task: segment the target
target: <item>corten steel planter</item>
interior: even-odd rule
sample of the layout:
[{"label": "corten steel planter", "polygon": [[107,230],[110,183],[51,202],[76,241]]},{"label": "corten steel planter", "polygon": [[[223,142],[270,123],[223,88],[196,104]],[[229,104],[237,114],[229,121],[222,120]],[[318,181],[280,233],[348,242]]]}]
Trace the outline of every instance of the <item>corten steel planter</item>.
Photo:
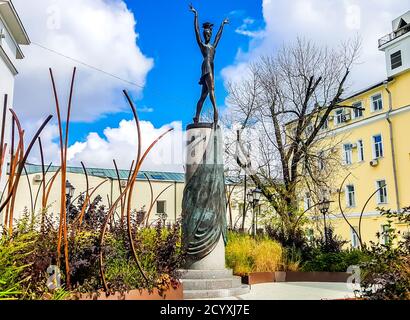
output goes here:
[{"label": "corten steel planter", "polygon": [[286,282],[346,282],[351,275],[351,273],[341,272],[286,272]]},{"label": "corten steel planter", "polygon": [[275,272],[254,272],[242,277],[242,282],[246,284],[251,285],[263,283],[278,282],[346,282],[351,275],[351,273],[341,272],[305,272],[277,271]]},{"label": "corten steel planter", "polygon": [[151,293],[147,290],[132,290],[123,294],[119,293],[116,293],[108,296],[101,290],[98,297],[96,293],[90,294],[78,294],[76,297],[80,300],[183,300],[183,286],[179,285],[177,289],[170,289],[163,293],[161,296],[156,288]]},{"label": "corten steel planter", "polygon": [[246,284],[251,285],[263,283],[275,282],[275,273],[273,272],[254,272],[242,277],[242,282]]}]

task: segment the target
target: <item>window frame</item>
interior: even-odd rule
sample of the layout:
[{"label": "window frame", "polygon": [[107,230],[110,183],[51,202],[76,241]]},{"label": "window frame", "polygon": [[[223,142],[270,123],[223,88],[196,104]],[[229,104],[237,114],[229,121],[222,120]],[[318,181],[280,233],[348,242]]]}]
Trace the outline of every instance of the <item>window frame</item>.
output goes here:
[{"label": "window frame", "polygon": [[312,202],[311,204],[312,199],[311,194],[310,192],[306,192],[305,194],[304,201],[305,211],[310,210],[308,209],[312,207]]},{"label": "window frame", "polygon": [[[353,163],[353,150],[351,146],[353,144],[349,143],[345,143],[344,145],[343,143],[343,164],[346,165],[352,165]],[[350,149],[346,149],[346,146],[350,146]],[[346,159],[349,158],[350,162],[346,161],[348,160]],[[347,154],[349,154],[349,156],[347,157]]]},{"label": "window frame", "polygon": [[390,227],[388,224],[384,224],[382,225],[381,226],[381,234],[380,234],[382,238],[382,241],[384,245],[388,245],[391,241],[390,237],[386,235],[384,235],[384,232],[389,231],[384,229],[386,226],[389,230],[391,228]]},{"label": "window frame", "polygon": [[360,245],[359,240],[359,239],[356,232],[358,232],[358,227],[355,226],[350,228],[351,236],[351,242],[352,248],[359,248]]},{"label": "window frame", "polygon": [[[372,136],[372,146],[373,156],[373,160],[380,159],[384,157],[384,146],[383,137],[381,133],[380,133]],[[381,145],[381,149],[379,151],[380,155],[378,157],[376,154],[376,144],[379,145],[379,144]],[[380,143],[376,143],[375,140],[376,137],[379,137],[380,135]]]},{"label": "window frame", "polygon": [[[363,110],[353,109],[352,115],[353,114],[352,118],[355,119],[363,118],[364,116]],[[362,101],[358,101],[352,104],[353,107],[357,107],[357,105],[360,105],[360,108],[363,108],[363,103]],[[356,116],[356,112],[359,111],[360,111],[361,115],[360,116]]]},{"label": "window frame", "polygon": [[363,139],[359,139],[357,142],[357,148],[358,158],[358,162],[364,162],[365,160],[365,158],[364,143]]},{"label": "window frame", "polygon": [[[380,112],[383,111],[384,107],[383,97],[383,93],[381,92],[379,92],[374,94],[370,97],[371,105],[371,111],[372,113],[376,112]],[[381,108],[379,109],[375,109],[374,106],[374,99],[376,96],[380,96],[380,99],[376,99],[381,102]]]},{"label": "window frame", "polygon": [[[391,70],[394,70],[399,68],[403,66],[403,59],[402,50],[399,50],[395,52],[390,55],[390,64]],[[401,59],[397,62],[399,62],[399,65],[395,66],[393,66],[393,59],[397,57],[394,57],[392,56],[396,54],[400,54],[397,56]]]},{"label": "window frame", "polygon": [[[166,200],[157,200],[156,203],[156,213],[159,214],[166,214],[167,212],[166,206],[167,202]],[[161,203],[165,203],[163,204],[164,212],[159,212],[158,209],[158,204]]]},{"label": "window frame", "polygon": [[[335,110],[334,121],[336,126],[337,125],[342,125],[344,123],[343,120],[344,111],[341,107],[340,109]],[[339,116],[341,117],[341,121],[339,123]],[[339,113],[340,111],[340,115]]]},{"label": "window frame", "polygon": [[[346,199],[346,204],[348,208],[355,208],[356,206],[356,190],[354,185],[352,184],[348,184],[350,185],[346,185],[346,189],[345,193]],[[352,193],[352,202],[350,202],[350,197]],[[353,188],[352,191],[349,191],[349,188]]]},{"label": "window frame", "polygon": [[[376,190],[380,189],[381,187],[380,182],[384,182],[384,188],[378,191],[377,194],[377,204],[379,205],[383,204],[387,204],[388,203],[388,199],[387,184],[385,179],[381,179],[376,181]],[[383,192],[384,201],[382,201],[381,197],[381,193]]]}]

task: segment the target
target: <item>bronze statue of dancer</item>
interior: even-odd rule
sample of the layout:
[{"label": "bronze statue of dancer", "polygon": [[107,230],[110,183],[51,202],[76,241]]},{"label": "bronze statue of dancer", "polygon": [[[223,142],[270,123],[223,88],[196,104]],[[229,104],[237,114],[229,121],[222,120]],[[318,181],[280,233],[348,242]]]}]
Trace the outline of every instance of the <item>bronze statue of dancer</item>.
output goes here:
[{"label": "bronze statue of dancer", "polygon": [[201,96],[197,104],[197,108],[195,118],[193,119],[195,124],[199,122],[200,116],[204,102],[209,94],[214,110],[214,125],[216,125],[218,121],[218,112],[216,104],[214,78],[214,59],[217,46],[221,38],[225,24],[229,23],[229,19],[225,19],[220,27],[213,44],[210,43],[212,36],[213,28],[213,24],[208,22],[203,24],[203,35],[206,42],[202,42],[198,21],[198,13],[191,3],[190,9],[195,15],[194,25],[195,29],[196,39],[203,56],[202,73],[199,84],[202,85],[202,91]]}]

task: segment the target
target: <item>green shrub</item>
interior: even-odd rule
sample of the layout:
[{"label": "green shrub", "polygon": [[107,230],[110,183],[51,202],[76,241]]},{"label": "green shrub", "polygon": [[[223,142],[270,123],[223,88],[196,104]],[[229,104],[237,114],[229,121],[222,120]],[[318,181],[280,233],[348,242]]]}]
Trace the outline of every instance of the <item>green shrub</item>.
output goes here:
[{"label": "green shrub", "polygon": [[0,300],[5,299],[15,299],[20,298],[23,294],[23,283],[26,279],[21,277],[24,271],[28,266],[21,263],[22,258],[27,254],[27,250],[32,243],[31,236],[16,238],[10,238],[4,235],[0,240]]},{"label": "green shrub", "polygon": [[361,288],[360,293],[362,297],[371,300],[410,300],[410,242],[408,237],[404,237],[393,226],[393,222],[396,221],[403,224],[410,225],[410,207],[402,209],[400,213],[392,212],[388,210],[379,209],[380,213],[384,216],[388,218],[388,228],[380,234],[377,234],[378,239],[389,239],[388,243],[374,242],[370,242],[370,247],[365,249],[370,258],[369,260],[361,264],[361,280],[360,284]]},{"label": "green shrub", "polygon": [[368,260],[369,258],[366,253],[356,249],[349,250],[338,252],[324,252],[318,249],[314,249],[309,260],[304,262],[302,265],[302,271],[309,272],[346,272],[349,266],[358,265],[363,262]]}]

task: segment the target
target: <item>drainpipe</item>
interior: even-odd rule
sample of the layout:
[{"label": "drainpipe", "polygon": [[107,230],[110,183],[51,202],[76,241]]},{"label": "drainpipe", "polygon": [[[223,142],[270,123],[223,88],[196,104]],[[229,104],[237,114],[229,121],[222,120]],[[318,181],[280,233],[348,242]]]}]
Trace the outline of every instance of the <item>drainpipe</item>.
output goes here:
[{"label": "drainpipe", "polygon": [[393,125],[391,119],[391,113],[393,108],[392,101],[392,94],[388,87],[388,81],[385,81],[384,84],[389,97],[389,110],[386,115],[386,119],[389,125],[390,139],[391,151],[392,155],[393,171],[395,190],[396,200],[397,212],[400,212],[401,209],[400,202],[398,184],[397,168],[396,163],[396,158],[394,140]]},{"label": "drainpipe", "polygon": [[[110,178],[110,188],[111,200],[113,203],[113,184],[114,180]],[[110,205],[109,203],[108,206]]]},{"label": "drainpipe", "polygon": [[174,181],[174,221],[176,224],[177,218],[177,181]]}]

